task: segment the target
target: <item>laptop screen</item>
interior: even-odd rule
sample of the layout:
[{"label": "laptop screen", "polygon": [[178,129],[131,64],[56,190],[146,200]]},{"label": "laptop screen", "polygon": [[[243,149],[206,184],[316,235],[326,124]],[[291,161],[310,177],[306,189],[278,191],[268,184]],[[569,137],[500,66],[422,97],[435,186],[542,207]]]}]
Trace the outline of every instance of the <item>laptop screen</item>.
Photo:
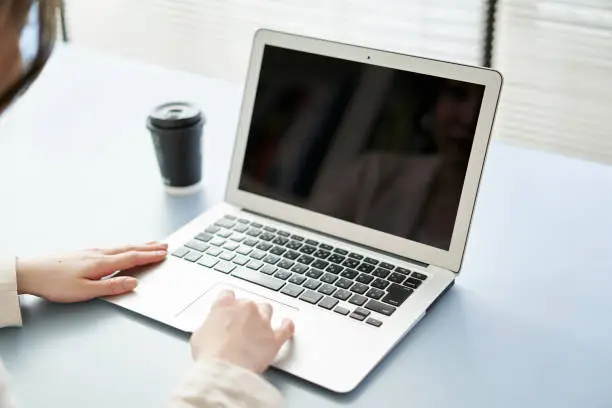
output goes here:
[{"label": "laptop screen", "polygon": [[449,249],[484,91],[484,85],[475,84],[265,45],[243,167],[239,185],[242,190],[445,250]]}]

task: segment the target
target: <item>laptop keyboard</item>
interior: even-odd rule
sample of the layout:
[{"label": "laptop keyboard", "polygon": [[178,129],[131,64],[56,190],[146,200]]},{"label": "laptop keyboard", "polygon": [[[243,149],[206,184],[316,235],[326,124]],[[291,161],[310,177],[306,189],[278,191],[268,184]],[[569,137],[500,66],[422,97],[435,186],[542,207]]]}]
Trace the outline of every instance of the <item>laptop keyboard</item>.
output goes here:
[{"label": "laptop keyboard", "polygon": [[243,218],[226,215],[172,253],[176,257],[249,282],[351,318],[380,328],[385,316],[391,316],[402,303],[427,279],[427,275],[310,239]]}]

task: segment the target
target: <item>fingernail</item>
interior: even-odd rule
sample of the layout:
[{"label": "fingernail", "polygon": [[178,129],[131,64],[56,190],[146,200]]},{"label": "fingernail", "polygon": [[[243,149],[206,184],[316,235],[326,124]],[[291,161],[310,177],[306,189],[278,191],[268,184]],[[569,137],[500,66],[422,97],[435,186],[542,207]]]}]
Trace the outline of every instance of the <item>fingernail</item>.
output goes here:
[{"label": "fingernail", "polygon": [[135,289],[138,285],[138,281],[136,278],[130,277],[125,277],[123,280],[123,286],[126,291],[130,291]]},{"label": "fingernail", "polygon": [[155,255],[160,256],[165,256],[167,255],[167,251],[163,250],[159,250],[161,251],[154,251]]}]

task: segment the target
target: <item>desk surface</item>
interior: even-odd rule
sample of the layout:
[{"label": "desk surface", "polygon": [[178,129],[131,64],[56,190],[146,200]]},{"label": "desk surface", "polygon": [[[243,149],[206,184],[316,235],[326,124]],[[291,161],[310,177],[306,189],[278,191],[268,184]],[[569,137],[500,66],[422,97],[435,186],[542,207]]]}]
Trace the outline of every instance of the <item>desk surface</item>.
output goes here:
[{"label": "desk surface", "polygon": [[[491,146],[462,273],[455,286],[409,336],[402,341],[356,391],[347,395],[334,395],[275,370],[266,375],[286,395],[289,407],[405,407],[434,408],[457,407],[611,407],[612,397],[612,168],[495,143]],[[41,79],[13,110],[0,120],[1,251],[23,255],[91,246],[161,239],[222,198],[240,103],[241,89],[222,82],[107,57],[77,48],[60,48]],[[76,305],[56,305],[28,297],[24,303],[25,328],[0,330],[0,353],[13,377],[13,386],[23,407],[146,407],[161,406],[190,364],[187,336],[99,301]],[[176,99],[199,102],[207,114],[204,192],[190,197],[170,198],[163,193],[151,144],[144,126],[146,114],[156,103]]]}]

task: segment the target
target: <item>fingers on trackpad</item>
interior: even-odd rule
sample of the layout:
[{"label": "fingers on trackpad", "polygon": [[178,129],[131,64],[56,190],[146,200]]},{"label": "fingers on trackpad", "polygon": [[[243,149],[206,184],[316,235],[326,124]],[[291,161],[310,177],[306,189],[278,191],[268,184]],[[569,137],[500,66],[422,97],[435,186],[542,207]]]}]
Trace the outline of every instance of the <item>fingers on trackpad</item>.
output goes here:
[{"label": "fingers on trackpad", "polygon": [[212,306],[219,296],[222,291],[233,291],[237,300],[250,300],[259,303],[268,303],[273,307],[272,324],[272,328],[278,328],[285,317],[295,321],[299,310],[293,307],[251,292],[234,286],[229,284],[224,284],[220,283],[212,287],[190,305],[178,314],[176,317],[178,327],[186,331],[192,332],[200,326],[208,314]]}]

